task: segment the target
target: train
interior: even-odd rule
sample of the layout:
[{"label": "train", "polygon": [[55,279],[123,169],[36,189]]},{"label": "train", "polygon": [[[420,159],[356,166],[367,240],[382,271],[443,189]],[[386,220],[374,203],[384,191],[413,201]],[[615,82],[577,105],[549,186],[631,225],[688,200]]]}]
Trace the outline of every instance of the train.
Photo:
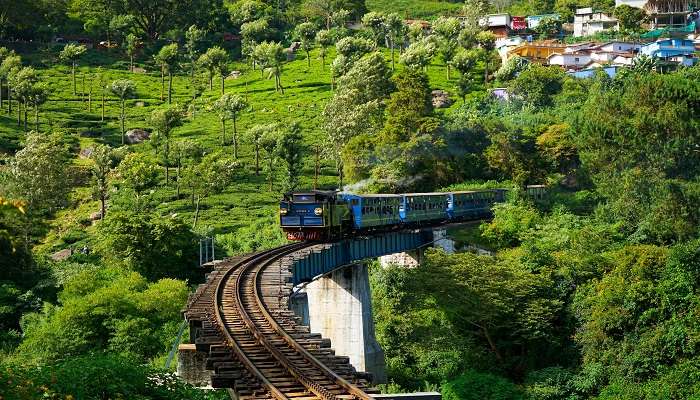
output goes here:
[{"label": "train", "polygon": [[496,203],[505,201],[507,189],[489,189],[489,190],[425,193],[389,194],[358,194],[330,191],[291,192],[286,194],[280,204],[280,225],[289,240],[302,241],[325,241],[337,239],[352,235],[432,225],[448,222],[457,222],[484,219],[492,216],[492,206]]}]

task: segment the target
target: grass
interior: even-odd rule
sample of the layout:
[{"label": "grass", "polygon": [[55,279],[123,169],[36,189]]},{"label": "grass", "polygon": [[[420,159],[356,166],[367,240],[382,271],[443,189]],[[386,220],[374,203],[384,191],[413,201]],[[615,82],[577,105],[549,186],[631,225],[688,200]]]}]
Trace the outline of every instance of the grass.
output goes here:
[{"label": "grass", "polygon": [[442,15],[455,15],[459,13],[463,4],[459,2],[453,2],[437,0],[367,0],[366,4],[369,10],[374,11],[378,11],[388,13],[395,12],[404,18],[411,19],[420,19],[433,20]]},{"label": "grass", "polygon": [[[301,126],[305,144],[304,165],[300,188],[311,188],[313,181],[314,157],[312,147],[323,143],[324,135],[320,128],[320,114],[325,102],[332,96],[329,67],[322,68],[316,52],[312,52],[312,63],[309,69],[303,53],[297,54],[299,58],[285,65],[282,79],[285,95],[274,92],[274,81],[261,76],[260,71],[251,71],[248,65],[238,62],[232,64],[233,69],[243,71],[240,78],[226,80],[226,91],[246,96],[251,107],[238,119],[240,168],[235,182],[223,193],[211,196],[201,203],[198,225],[216,233],[232,232],[257,220],[272,220],[280,197],[279,186],[269,193],[264,175],[254,175],[254,148],[244,134],[251,125],[276,121],[286,125],[296,120]],[[55,53],[47,52],[22,55],[36,68],[51,90],[50,100],[43,106],[40,115],[40,132],[62,130],[78,138],[81,148],[87,148],[97,141],[120,146],[119,101],[107,93],[105,122],[101,121],[99,76],[106,84],[118,79],[132,79],[137,86],[137,97],[127,101],[127,129],[148,127],[147,116],[153,110],[164,105],[160,98],[160,71],[150,64],[139,64],[147,73],[130,73],[125,62],[113,56],[106,56],[97,51],[90,51],[87,58],[89,64],[78,67],[78,93],[82,92],[82,77],[85,76],[85,92],[93,88],[91,109],[85,97],[73,95],[69,66],[54,64]],[[207,151],[222,149],[233,152],[231,146],[222,147],[220,122],[217,116],[207,110],[208,105],[220,96],[220,81],[215,77],[213,90],[209,90],[207,78],[198,74],[194,85],[183,71],[173,78],[173,101],[189,108],[191,115],[187,122],[173,132],[173,141],[188,138],[195,140]],[[73,236],[76,229],[84,229],[89,215],[99,209],[98,202],[92,199],[88,188],[78,188],[74,193],[72,207],[58,214],[52,225],[53,231],[47,237],[46,248],[53,250],[64,246],[63,235]],[[173,185],[158,188],[153,197],[158,201],[157,211],[164,215],[177,214],[186,220],[192,221],[193,211],[187,191],[178,199]],[[11,151],[20,147],[24,132],[16,124],[16,115],[9,116],[0,111],[0,149]],[[455,100],[452,109],[459,105],[454,86],[458,77],[454,73],[451,81],[446,81],[445,66],[436,59],[427,69],[432,88],[447,90]],[[323,160],[319,182],[322,188],[337,187],[337,178],[332,162]],[[138,151],[154,151],[147,143],[132,146]],[[203,94],[192,102],[194,86],[203,88]],[[30,111],[29,122],[32,130],[34,117]],[[230,142],[231,129],[230,121],[227,130]],[[76,160],[76,166],[84,165],[84,161]],[[450,109],[441,109],[437,113],[445,113]]]}]

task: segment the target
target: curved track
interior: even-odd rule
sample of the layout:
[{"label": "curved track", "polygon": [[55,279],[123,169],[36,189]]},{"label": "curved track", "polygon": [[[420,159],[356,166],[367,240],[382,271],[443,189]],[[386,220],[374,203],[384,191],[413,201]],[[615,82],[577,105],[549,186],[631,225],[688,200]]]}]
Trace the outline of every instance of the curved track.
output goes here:
[{"label": "curved track", "polygon": [[289,245],[222,263],[209,275],[207,284],[201,286],[190,301],[186,314],[189,320],[199,320],[202,324],[196,342],[198,351],[208,351],[207,367],[215,371],[211,381],[214,387],[232,388],[240,398],[249,398],[313,400],[356,399],[368,400],[374,391],[368,388],[366,376],[356,373],[345,357],[335,356],[328,340],[309,333],[307,327],[299,325],[293,313],[285,307],[287,264],[295,252],[303,251],[310,245],[301,243]]}]

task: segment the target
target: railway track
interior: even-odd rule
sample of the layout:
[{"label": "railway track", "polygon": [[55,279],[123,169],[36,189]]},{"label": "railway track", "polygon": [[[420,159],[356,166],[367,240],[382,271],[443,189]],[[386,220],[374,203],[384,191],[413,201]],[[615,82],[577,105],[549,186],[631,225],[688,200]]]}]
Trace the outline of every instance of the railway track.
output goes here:
[{"label": "railway track", "polygon": [[330,341],[310,332],[286,306],[286,298],[291,291],[291,284],[287,283],[289,261],[298,252],[308,251],[310,244],[293,244],[219,263],[189,301],[186,316],[189,321],[200,323],[195,342],[197,350],[208,352],[206,367],[214,371],[211,380],[213,387],[232,389],[240,399],[315,400],[354,399],[369,400],[374,390],[369,387],[368,376],[356,372],[346,357],[336,356],[330,346]]}]

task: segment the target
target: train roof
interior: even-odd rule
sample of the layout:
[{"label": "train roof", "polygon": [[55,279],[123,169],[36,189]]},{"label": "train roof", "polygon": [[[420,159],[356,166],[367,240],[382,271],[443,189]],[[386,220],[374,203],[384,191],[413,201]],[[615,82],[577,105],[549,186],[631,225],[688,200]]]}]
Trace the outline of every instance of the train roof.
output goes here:
[{"label": "train roof", "polygon": [[407,193],[403,195],[408,196],[413,196],[411,197],[420,196],[436,196],[443,195],[443,196],[448,194],[451,192],[430,192],[426,193]]},{"label": "train roof", "polygon": [[367,198],[379,198],[383,197],[394,198],[400,197],[403,195],[397,194],[359,194],[342,192],[338,195],[345,196],[351,196]]}]

